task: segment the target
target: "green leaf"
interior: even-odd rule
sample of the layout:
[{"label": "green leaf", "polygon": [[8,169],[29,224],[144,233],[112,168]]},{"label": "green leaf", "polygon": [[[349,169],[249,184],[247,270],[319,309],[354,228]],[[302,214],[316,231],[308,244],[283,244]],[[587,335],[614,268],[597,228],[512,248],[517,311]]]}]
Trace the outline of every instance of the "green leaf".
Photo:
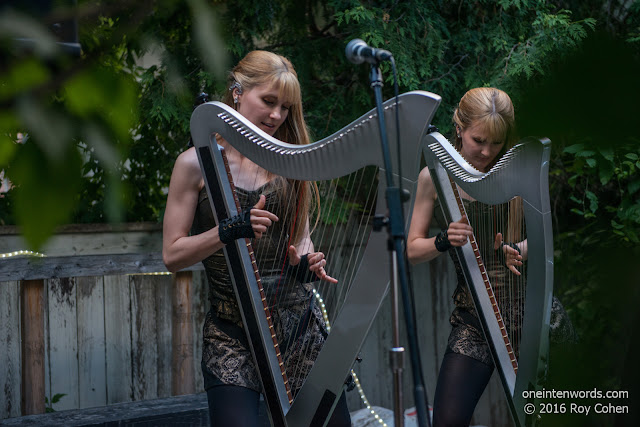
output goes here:
[{"label": "green leaf", "polygon": [[614,160],[614,152],[612,149],[608,148],[600,148],[598,151],[605,159],[611,162],[615,161]]},{"label": "green leaf", "polygon": [[602,185],[606,185],[611,179],[613,176],[615,171],[614,166],[611,162],[605,162],[600,164],[599,173],[599,178]]},{"label": "green leaf", "polygon": [[9,161],[13,156],[18,146],[11,136],[6,134],[0,134],[0,170],[7,165]]},{"label": "green leaf", "polygon": [[565,148],[563,151],[565,153],[572,153],[574,154],[583,150],[584,146],[583,144],[575,144]]},{"label": "green leaf", "polygon": [[58,403],[62,397],[66,396],[68,394],[64,393],[56,393],[52,398],[52,403]]},{"label": "green leaf", "polygon": [[34,59],[28,59],[10,68],[7,74],[0,76],[0,99],[6,99],[21,92],[26,92],[45,82],[49,79],[49,72],[45,66],[40,62]]},{"label": "green leaf", "polygon": [[31,250],[39,250],[57,226],[66,223],[69,219],[76,202],[76,196],[80,182],[79,177],[82,163],[79,154],[73,145],[69,146],[62,161],[58,161],[47,156],[31,138],[21,147],[15,158],[15,162],[11,165],[10,176],[16,187],[11,193],[15,199],[15,213],[21,227],[21,231]]},{"label": "green leaf", "polygon": [[611,226],[615,229],[623,229],[624,227],[624,225],[618,223],[614,220],[611,220]]},{"label": "green leaf", "polygon": [[598,198],[594,192],[588,190],[584,192],[587,198],[590,202],[589,207],[590,211],[594,213],[597,211],[598,207]]},{"label": "green leaf", "polygon": [[594,155],[595,153],[595,151],[589,150],[585,150],[576,153],[576,157],[590,157]]}]

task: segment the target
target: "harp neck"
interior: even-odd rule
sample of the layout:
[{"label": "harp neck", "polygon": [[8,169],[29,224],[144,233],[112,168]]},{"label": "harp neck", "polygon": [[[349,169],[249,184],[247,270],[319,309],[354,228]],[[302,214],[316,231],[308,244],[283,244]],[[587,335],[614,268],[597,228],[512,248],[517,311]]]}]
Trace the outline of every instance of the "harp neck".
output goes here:
[{"label": "harp neck", "polygon": [[[289,178],[308,181],[331,179],[340,176],[344,176],[367,165],[383,166],[376,112],[373,110],[331,135],[308,145],[300,146],[280,141],[268,135],[228,105],[218,102],[211,102],[198,106],[191,117],[191,131],[195,146],[208,144],[213,133],[219,134],[232,146],[242,154],[271,173]],[[439,96],[428,92],[416,91],[400,95],[398,107],[394,100],[389,100],[383,104],[390,136],[395,134],[396,124],[394,118],[395,109],[400,108],[400,121],[401,137],[403,141],[420,141],[441,100]],[[415,162],[419,152],[419,143],[403,144],[401,163],[408,165]],[[390,149],[393,165],[397,162],[397,142],[393,138],[390,142]]]}]

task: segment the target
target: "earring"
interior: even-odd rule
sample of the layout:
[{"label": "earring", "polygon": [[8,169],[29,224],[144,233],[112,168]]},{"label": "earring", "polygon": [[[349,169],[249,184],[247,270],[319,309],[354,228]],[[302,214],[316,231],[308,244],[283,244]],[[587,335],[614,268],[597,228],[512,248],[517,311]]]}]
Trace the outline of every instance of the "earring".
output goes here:
[{"label": "earring", "polygon": [[236,104],[238,103],[238,98],[236,95],[233,100],[235,105]]},{"label": "earring", "polygon": [[240,83],[236,81],[229,87],[229,91],[234,91],[232,90],[237,89],[237,92],[240,94],[242,94],[242,87]]}]

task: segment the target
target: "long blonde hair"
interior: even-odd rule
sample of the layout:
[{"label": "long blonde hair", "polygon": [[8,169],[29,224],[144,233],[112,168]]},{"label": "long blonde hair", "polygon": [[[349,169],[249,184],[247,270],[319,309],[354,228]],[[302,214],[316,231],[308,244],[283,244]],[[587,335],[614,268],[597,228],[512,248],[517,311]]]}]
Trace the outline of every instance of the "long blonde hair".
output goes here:
[{"label": "long blonde hair", "polygon": [[[495,160],[496,161],[510,148],[514,145],[516,139],[514,107],[509,95],[500,89],[489,87],[473,88],[465,93],[453,113],[453,122],[461,131],[478,124],[483,128],[491,141],[503,141],[505,145]],[[456,149],[461,150],[462,141],[457,131],[454,135]]]},{"label": "long blonde hair", "polygon": [[[311,143],[308,128],[304,119],[300,86],[296,72],[291,62],[283,56],[268,51],[256,50],[248,53],[230,72],[228,78],[228,90],[223,97],[223,102],[233,107],[233,89],[236,88],[241,92],[264,84],[273,85],[279,90],[280,97],[290,104],[286,119],[275,132],[274,137],[291,144],[304,145]],[[319,209],[319,194],[317,186],[314,182],[299,181],[281,178],[276,178],[283,184],[278,187],[282,196],[293,193],[296,198],[296,208],[286,214],[288,223],[296,226],[291,231],[291,241],[295,246],[301,240],[312,209]]]}]

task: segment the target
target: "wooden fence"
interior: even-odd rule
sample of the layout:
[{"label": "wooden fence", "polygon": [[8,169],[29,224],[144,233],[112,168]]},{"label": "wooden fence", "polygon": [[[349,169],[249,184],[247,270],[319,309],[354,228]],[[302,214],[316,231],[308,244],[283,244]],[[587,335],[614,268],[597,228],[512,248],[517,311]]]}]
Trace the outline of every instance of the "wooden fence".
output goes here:
[{"label": "wooden fence", "polygon": [[[201,329],[208,306],[206,280],[199,264],[176,275],[141,275],[166,270],[160,258],[161,230],[156,224],[133,224],[120,227],[104,226],[67,226],[52,238],[42,252],[57,255],[44,258],[14,257],[0,260],[0,396],[0,419],[45,412],[45,395],[50,403],[54,394],[66,394],[52,407],[56,410],[85,408],[203,391],[200,371]],[[431,404],[437,375],[449,331],[448,317],[452,309],[451,295],[455,286],[455,275],[449,257],[440,257],[433,262],[414,267],[414,292],[424,373]],[[388,353],[391,343],[391,310],[387,301],[375,322],[361,352],[362,361],[354,367],[371,405],[393,408],[393,385]],[[476,411],[473,423],[494,426],[511,425],[500,382],[495,374]],[[14,227],[0,227],[0,255],[26,247]],[[405,407],[413,406],[409,357],[405,357],[404,391]],[[353,411],[364,406],[357,392],[348,393],[349,408]]]}]

